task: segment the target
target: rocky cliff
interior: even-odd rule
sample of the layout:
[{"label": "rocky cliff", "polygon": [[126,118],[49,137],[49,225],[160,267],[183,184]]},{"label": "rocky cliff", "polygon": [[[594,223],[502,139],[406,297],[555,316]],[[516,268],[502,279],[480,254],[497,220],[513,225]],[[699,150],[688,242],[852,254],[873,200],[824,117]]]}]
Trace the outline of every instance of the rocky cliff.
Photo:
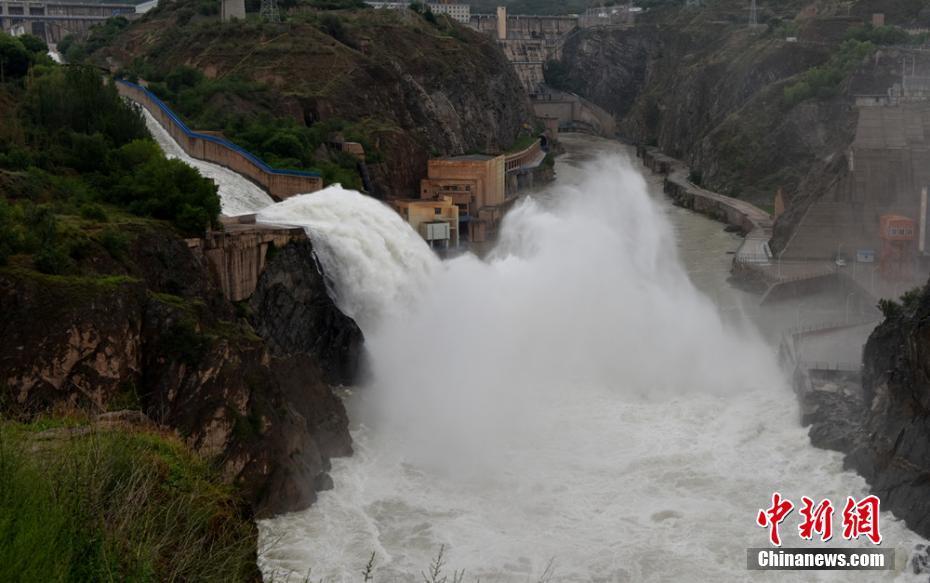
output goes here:
[{"label": "rocky cliff", "polygon": [[848,128],[848,108],[830,103],[814,103],[789,110],[780,101],[786,80],[828,59],[829,48],[820,44],[786,43],[783,37],[751,31],[708,13],[683,11],[661,17],[661,22],[645,22],[629,30],[588,30],[569,39],[564,49],[565,85],[613,113],[618,118],[620,134],[634,141],[658,146],[667,154],[687,161],[707,188],[770,205],[778,187],[793,193],[814,162],[842,149],[852,136],[833,128]]},{"label": "rocky cliff", "polygon": [[[214,17],[199,16],[185,21],[180,15],[190,3],[180,2],[164,6],[127,28],[93,56],[94,62],[115,70],[131,70],[146,78],[163,79],[182,65],[196,68],[212,80],[229,81],[210,93],[206,108],[216,120],[234,111],[253,117],[268,115],[289,117],[302,126],[321,129],[340,121],[348,124],[342,136],[365,141],[375,195],[386,197],[409,197],[416,194],[430,155],[453,155],[477,152],[502,152],[533,129],[533,114],[519,80],[502,53],[490,38],[443,18],[433,24],[412,11],[362,10],[293,12],[284,23],[273,25],[254,21],[221,23]],[[240,91],[244,81],[256,83],[249,91]],[[223,126],[196,128],[223,130]],[[334,155],[321,151],[320,158]]]},{"label": "rocky cliff", "polygon": [[352,453],[347,418],[340,399],[332,392],[329,382],[350,382],[357,366],[362,334],[352,320],[341,313],[327,296],[324,276],[313,260],[310,241],[294,242],[271,258],[251,305],[226,303],[202,258],[193,253],[183,240],[165,230],[145,229],[135,237],[124,274],[98,277],[44,275],[15,265],[0,269],[0,335],[0,385],[4,412],[25,419],[50,412],[81,408],[96,413],[119,409],[141,409],[150,419],[177,432],[196,451],[217,463],[227,480],[236,483],[260,516],[305,507],[315,499],[315,490],[327,486],[329,458]]},{"label": "rocky cliff", "polygon": [[930,536],[930,400],[930,294],[927,288],[904,295],[901,303],[883,302],[882,307],[887,318],[872,333],[864,349],[862,378],[813,378],[811,383],[800,375],[798,384],[806,410],[805,421],[811,423],[810,435],[813,445],[846,453],[844,466],[861,474],[881,499],[883,509],[890,510],[922,536]]},{"label": "rocky cliff", "polygon": [[867,479],[875,492],[881,496],[883,506],[905,519],[909,526],[924,536],[930,536],[930,420],[930,300],[930,291],[925,289],[919,294],[905,296],[903,304],[886,310],[887,318],[870,336],[864,351],[862,421],[856,444],[847,457],[847,463]]},{"label": "rocky cliff", "polygon": [[[692,177],[707,188],[772,209],[775,192],[782,189],[788,210],[776,225],[772,247],[776,251],[783,246],[811,202],[829,192],[846,170],[846,155],[857,125],[853,84],[888,78],[893,60],[844,54],[842,44],[850,29],[861,25],[871,12],[887,12],[890,23],[911,24],[920,7],[907,9],[892,1],[852,3],[850,15],[832,13],[830,7],[818,5],[814,13],[802,14],[803,2],[789,2],[759,9],[761,28],[747,28],[745,3],[722,0],[697,8],[660,9],[647,13],[630,29],[580,31],[565,42],[562,62],[549,67],[549,82],[578,93],[616,115],[623,138],[659,147],[669,155],[685,160],[693,169]],[[789,91],[812,78],[830,80],[809,96],[794,100]],[[883,93],[890,85],[886,82],[878,92]]]}]

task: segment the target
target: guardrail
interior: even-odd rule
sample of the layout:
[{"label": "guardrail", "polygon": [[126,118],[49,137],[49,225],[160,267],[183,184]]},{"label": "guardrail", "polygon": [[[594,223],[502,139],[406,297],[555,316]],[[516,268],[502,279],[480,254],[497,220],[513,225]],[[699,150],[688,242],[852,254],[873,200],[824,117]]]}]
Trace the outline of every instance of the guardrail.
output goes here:
[{"label": "guardrail", "polygon": [[805,370],[830,371],[859,372],[863,368],[859,364],[839,362],[813,361],[805,361],[803,360],[798,363],[798,366]]},{"label": "guardrail", "polygon": [[538,166],[545,157],[545,153],[542,151],[541,140],[537,139],[528,147],[518,152],[505,155],[505,171],[510,172],[521,169],[525,166]]},{"label": "guardrail", "polygon": [[323,187],[323,181],[319,173],[303,171],[275,169],[247,150],[221,137],[192,131],[166,104],[145,87],[128,81],[117,79],[115,83],[120,94],[146,108],[169,133],[186,153],[194,158],[222,165],[254,182],[266,190],[273,198],[281,200],[294,195],[317,191]]}]

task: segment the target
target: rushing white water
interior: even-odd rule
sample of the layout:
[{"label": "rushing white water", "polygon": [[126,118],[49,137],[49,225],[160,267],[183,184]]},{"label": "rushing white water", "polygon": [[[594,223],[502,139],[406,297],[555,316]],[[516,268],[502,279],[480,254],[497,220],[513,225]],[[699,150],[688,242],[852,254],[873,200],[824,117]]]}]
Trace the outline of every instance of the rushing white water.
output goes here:
[{"label": "rushing white water", "polygon": [[396,212],[377,200],[335,185],[309,195],[297,196],[265,209],[258,214],[257,221],[266,223],[300,225],[307,228],[327,275],[337,283],[340,307],[354,318],[370,334],[389,313],[416,300],[418,293],[426,287],[439,265],[438,258]]},{"label": "rushing white water", "polygon": [[165,154],[170,158],[176,158],[197,169],[203,175],[216,183],[221,201],[221,210],[224,215],[233,216],[254,213],[272,204],[273,200],[263,189],[235,172],[219,165],[199,160],[188,155],[148,111],[143,108],[143,113],[148,129]]},{"label": "rushing white water", "polygon": [[[715,304],[694,287],[677,253],[678,238],[663,207],[650,198],[645,182],[626,159],[610,155],[589,165],[536,202],[528,200],[507,215],[499,244],[486,262],[469,255],[439,264],[416,234],[387,207],[353,192],[336,189],[295,198],[265,210],[259,220],[307,225],[343,308],[358,319],[366,334],[374,381],[348,399],[357,454],[333,463],[334,486],[309,510],[261,522],[261,567],[269,579],[291,571],[330,582],[357,581],[372,551],[376,556],[376,581],[418,580],[441,545],[446,545],[449,569],[466,569],[468,581],[535,581],[552,559],[557,581],[743,581],[751,578],[745,568],[747,547],[766,545],[766,532],[753,522],[775,489],[790,499],[862,496],[864,480],[842,469],[839,454],[813,449],[798,422],[797,402],[773,362],[772,349],[750,331],[724,323]],[[778,581],[904,579],[907,575],[869,572],[782,572]],[[885,545],[897,548],[901,562],[918,538],[886,512],[881,518]],[[798,546],[796,512],[781,529],[786,546]],[[833,546],[853,546],[835,538]]]}]

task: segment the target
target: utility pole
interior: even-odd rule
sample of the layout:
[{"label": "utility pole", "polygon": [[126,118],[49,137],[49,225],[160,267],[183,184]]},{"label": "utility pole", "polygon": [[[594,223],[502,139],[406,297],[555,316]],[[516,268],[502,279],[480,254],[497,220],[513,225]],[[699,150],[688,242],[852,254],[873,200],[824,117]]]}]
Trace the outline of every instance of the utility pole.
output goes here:
[{"label": "utility pole", "polygon": [[280,16],[277,3],[277,0],[261,0],[260,15],[261,19],[267,22],[275,23],[280,22]]},{"label": "utility pole", "polygon": [[757,4],[756,0],[751,0],[749,19],[749,28],[756,28],[758,25],[758,13]]}]

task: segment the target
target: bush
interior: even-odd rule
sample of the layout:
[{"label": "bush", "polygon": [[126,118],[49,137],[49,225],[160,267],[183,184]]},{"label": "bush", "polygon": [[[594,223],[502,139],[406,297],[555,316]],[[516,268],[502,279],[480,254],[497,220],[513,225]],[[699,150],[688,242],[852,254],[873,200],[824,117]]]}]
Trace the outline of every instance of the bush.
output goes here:
[{"label": "bush", "polygon": [[332,14],[325,14],[321,17],[320,22],[321,28],[324,32],[343,44],[351,45],[350,39],[341,19],[337,16]]},{"label": "bush", "polygon": [[25,170],[34,163],[34,158],[29,150],[14,144],[9,144],[6,153],[0,153],[0,167],[6,168],[12,170]]},{"label": "bush", "polygon": [[832,97],[839,93],[840,85],[861,62],[867,56],[875,51],[875,46],[870,42],[861,42],[853,38],[842,43],[839,49],[826,64],[806,70],[795,83],[785,87],[783,91],[783,98],[786,105],[792,107],[805,100],[812,98],[819,98],[824,99]]},{"label": "bush", "polygon": [[889,25],[874,27],[871,23],[867,23],[865,26],[854,28],[847,33],[846,38],[856,40],[862,42],[869,42],[878,45],[906,45],[911,43],[912,39],[910,35],[902,29],[896,26]]},{"label": "bush", "polygon": [[202,83],[205,77],[201,71],[192,67],[182,65],[171,71],[165,78],[165,83],[172,93],[176,93],[186,88],[195,87]]},{"label": "bush", "polygon": [[123,176],[117,185],[109,193],[112,202],[126,206],[134,214],[171,221],[182,233],[191,236],[201,236],[206,229],[217,224],[220,208],[220,201],[215,183],[201,176],[197,170],[179,160],[156,156],[135,167]]},{"label": "bush", "polygon": [[114,227],[107,227],[100,235],[100,243],[114,259],[120,259],[124,258],[129,248],[129,238]]},{"label": "bush", "polygon": [[96,204],[90,203],[84,203],[79,210],[80,216],[85,219],[100,222],[108,222],[108,216],[103,208]]},{"label": "bush", "polygon": [[73,267],[73,262],[68,251],[61,245],[51,242],[43,244],[33,258],[33,262],[36,269],[42,273],[53,275],[60,275],[68,273]]},{"label": "bush", "polygon": [[25,34],[17,37],[26,50],[34,54],[46,54],[48,51],[48,47],[44,40],[32,34]]}]

